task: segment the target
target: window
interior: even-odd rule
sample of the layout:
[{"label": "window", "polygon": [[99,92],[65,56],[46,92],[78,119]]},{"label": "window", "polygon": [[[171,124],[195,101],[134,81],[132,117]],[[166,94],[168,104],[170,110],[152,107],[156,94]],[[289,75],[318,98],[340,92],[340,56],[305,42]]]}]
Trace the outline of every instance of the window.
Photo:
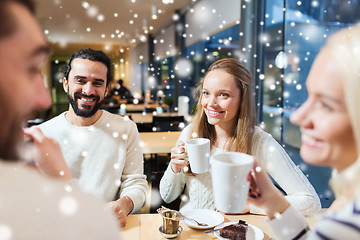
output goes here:
[{"label": "window", "polygon": [[301,158],[298,153],[301,142],[299,128],[291,124],[289,120],[290,115],[307,99],[307,92],[305,86],[306,77],[316,56],[331,34],[358,21],[360,17],[359,13],[360,1],[329,0],[307,1],[277,0],[263,0],[265,6],[263,26],[263,31],[258,37],[261,43],[261,55],[259,71],[260,84],[263,90],[262,101],[262,113],[261,126],[283,144],[293,160],[310,180],[319,195],[323,207],[327,207],[332,203],[334,196],[329,187],[323,184],[331,177],[331,170],[308,165]]},{"label": "window", "polygon": [[263,77],[263,115],[262,124],[265,130],[272,134],[277,140],[291,146],[300,148],[300,135],[299,128],[293,125],[289,121],[289,116],[305,101],[307,94],[305,86],[305,82],[311,66],[316,56],[330,35],[334,32],[355,23],[360,17],[356,9],[360,9],[360,1],[345,1],[341,0],[325,1],[312,1],[270,0],[266,2],[265,10],[264,33],[259,36],[264,48]]}]

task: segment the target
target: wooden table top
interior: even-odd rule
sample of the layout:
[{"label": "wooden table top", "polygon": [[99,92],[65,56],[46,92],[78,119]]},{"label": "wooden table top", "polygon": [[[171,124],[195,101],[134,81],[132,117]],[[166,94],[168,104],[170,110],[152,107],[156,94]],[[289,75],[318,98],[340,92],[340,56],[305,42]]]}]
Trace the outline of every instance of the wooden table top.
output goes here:
[{"label": "wooden table top", "polygon": [[[159,228],[162,224],[162,217],[158,214],[135,214],[133,215],[129,215],[127,225],[123,227],[120,234],[123,239],[129,239],[134,240],[138,239],[143,240],[143,239],[150,240],[154,239],[158,240],[161,239],[165,239],[159,231]],[[266,216],[260,215],[248,214],[243,215],[224,215],[224,222],[238,222],[240,219],[261,229],[264,233],[264,239],[268,240],[274,237],[272,232],[265,220]],[[180,221],[180,225],[183,229],[182,233],[175,239],[218,239],[213,233],[207,234],[202,233],[205,230],[198,230],[190,228],[184,223]],[[314,226],[318,218],[314,217],[310,217],[312,218],[307,218],[309,223],[310,227]]]},{"label": "wooden table top", "polygon": [[143,153],[146,154],[169,153],[170,153],[172,147],[174,147],[181,133],[181,131],[174,131],[172,132],[139,132],[140,136],[141,144],[143,148]]},{"label": "wooden table top", "polygon": [[153,116],[167,117],[172,116],[179,116],[177,112],[167,112],[159,114],[149,113],[131,113],[125,114],[131,116],[131,120],[136,123],[152,123],[153,121]]},{"label": "wooden table top", "polygon": [[125,106],[127,111],[142,111],[146,108],[152,108],[156,109],[158,107],[168,108],[168,105],[164,104],[148,103],[135,104],[123,103],[116,103],[114,104],[104,104],[103,103],[102,108],[120,108],[122,104],[123,105]]}]

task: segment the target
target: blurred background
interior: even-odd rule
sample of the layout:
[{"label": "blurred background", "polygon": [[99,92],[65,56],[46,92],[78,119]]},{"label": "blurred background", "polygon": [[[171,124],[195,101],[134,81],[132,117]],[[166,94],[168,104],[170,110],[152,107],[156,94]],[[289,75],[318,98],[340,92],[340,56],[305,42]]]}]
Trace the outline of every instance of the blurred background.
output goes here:
[{"label": "blurred background", "polygon": [[[120,78],[131,94],[131,98],[126,98],[126,104],[158,104],[166,107],[160,111],[177,112],[182,111],[182,115],[192,115],[196,101],[195,90],[197,84],[212,63],[221,58],[236,58],[245,63],[254,76],[254,96],[256,103],[258,124],[282,144],[294,161],[310,180],[319,194],[323,207],[328,207],[335,198],[327,184],[330,173],[329,169],[311,166],[303,162],[299,155],[300,137],[299,129],[289,122],[289,115],[303,103],[307,96],[305,81],[313,60],[329,36],[340,29],[357,23],[360,19],[360,0],[354,0],[222,0],[109,0],[95,1],[59,0],[37,0],[37,14],[53,52],[44,70],[45,81],[51,92],[53,100],[53,107],[45,112],[39,113],[33,121],[41,122],[59,114],[68,108],[67,97],[62,88],[62,80],[66,63],[75,50],[89,47],[104,51],[113,61],[114,80],[111,85],[115,90]],[[121,113],[122,98],[115,98],[115,102],[108,101],[112,112]],[[163,170],[160,166],[155,172]],[[155,130],[150,127],[149,131]]]}]

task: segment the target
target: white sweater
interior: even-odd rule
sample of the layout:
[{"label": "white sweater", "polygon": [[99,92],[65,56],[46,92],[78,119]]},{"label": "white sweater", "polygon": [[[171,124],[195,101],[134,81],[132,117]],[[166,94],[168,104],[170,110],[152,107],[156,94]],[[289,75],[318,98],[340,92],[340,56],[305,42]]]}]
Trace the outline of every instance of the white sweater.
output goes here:
[{"label": "white sweater", "polygon": [[6,239],[17,240],[30,239],[45,240],[49,239],[56,240],[74,240],[85,239],[90,240],[107,239],[111,240],[119,239],[119,231],[116,220],[112,214],[106,210],[104,202],[91,195],[81,192],[77,184],[70,184],[64,181],[58,181],[40,176],[36,170],[25,167],[15,163],[5,163],[0,159],[0,239]]},{"label": "white sweater", "polygon": [[310,232],[306,219],[302,215],[291,206],[278,217],[268,222],[273,232],[278,240],[300,239],[317,240],[323,239],[350,240],[360,239],[360,198],[348,204],[345,208],[335,212],[328,210],[320,221],[316,225],[314,230]]},{"label": "white sweater", "polygon": [[[135,123],[126,118],[103,111],[102,116],[93,125],[85,127],[80,127],[73,125],[65,119],[66,112],[40,125],[39,126],[45,135],[58,141],[60,145],[66,161],[74,176],[83,190],[94,194],[100,197],[106,201],[112,201],[124,196],[130,197],[134,204],[133,213],[143,207],[148,189],[146,177],[143,173],[143,154],[138,131]],[[120,186],[120,192],[118,192]]]},{"label": "white sweater", "polygon": [[[273,178],[286,193],[286,199],[298,210],[305,215],[309,215],[317,213],[321,208],[320,200],[311,184],[298,167],[297,168],[285,151],[271,135],[265,132],[260,127],[256,127],[252,141],[252,153],[256,158],[261,166],[266,169],[267,173]],[[187,175],[182,172],[178,173],[172,172],[170,163],[162,178],[160,184],[160,195],[165,202],[173,202],[182,192],[185,189],[180,206],[180,210],[201,208],[210,209],[214,209],[214,204],[212,188],[211,172],[191,176]],[[178,140],[184,142],[190,138],[191,125],[189,125],[182,132]],[[250,213],[265,213],[255,206],[250,205]],[[219,152],[225,151],[215,147],[210,154],[212,155]]]}]

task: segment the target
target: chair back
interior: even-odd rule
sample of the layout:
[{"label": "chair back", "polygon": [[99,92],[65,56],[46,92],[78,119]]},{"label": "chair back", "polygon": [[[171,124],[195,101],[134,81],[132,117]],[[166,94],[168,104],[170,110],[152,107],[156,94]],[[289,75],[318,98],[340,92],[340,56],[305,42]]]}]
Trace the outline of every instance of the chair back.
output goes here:
[{"label": "chair back", "polygon": [[156,129],[157,132],[172,131],[181,131],[184,126],[185,123],[184,116],[153,116],[153,125]]}]

